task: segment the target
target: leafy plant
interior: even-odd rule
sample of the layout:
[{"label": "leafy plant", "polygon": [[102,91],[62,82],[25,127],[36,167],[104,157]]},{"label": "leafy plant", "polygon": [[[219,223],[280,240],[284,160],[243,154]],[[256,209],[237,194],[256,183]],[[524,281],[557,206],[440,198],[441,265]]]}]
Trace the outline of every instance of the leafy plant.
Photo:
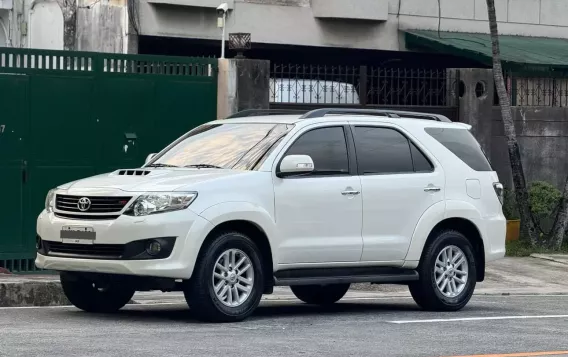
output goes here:
[{"label": "leafy plant", "polygon": [[555,187],[547,182],[539,181],[534,181],[529,188],[529,197],[531,205],[531,211],[536,222],[540,227],[544,234],[548,235],[550,232],[554,223],[559,206],[563,194]]}]

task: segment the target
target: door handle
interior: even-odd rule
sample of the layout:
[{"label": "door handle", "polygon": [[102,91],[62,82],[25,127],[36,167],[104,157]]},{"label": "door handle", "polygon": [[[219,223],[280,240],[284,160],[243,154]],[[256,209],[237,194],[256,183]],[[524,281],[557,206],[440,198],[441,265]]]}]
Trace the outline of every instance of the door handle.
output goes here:
[{"label": "door handle", "polygon": [[360,191],[352,190],[345,190],[347,191],[343,191],[341,194],[345,196],[348,195],[356,195],[360,194]]},{"label": "door handle", "polygon": [[441,188],[432,186],[428,186],[424,188],[424,191],[427,192],[438,192],[442,189]]}]

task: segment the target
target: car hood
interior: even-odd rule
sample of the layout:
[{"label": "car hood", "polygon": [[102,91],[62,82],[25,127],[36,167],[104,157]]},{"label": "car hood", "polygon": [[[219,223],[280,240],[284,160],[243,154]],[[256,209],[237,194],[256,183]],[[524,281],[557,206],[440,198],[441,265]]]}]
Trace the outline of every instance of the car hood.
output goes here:
[{"label": "car hood", "polygon": [[162,192],[181,191],[186,190],[199,183],[231,176],[241,175],[247,173],[245,171],[218,169],[170,169],[158,168],[156,169],[126,169],[87,178],[72,182],[59,186],[59,189],[67,190],[68,194],[78,193],[79,194],[111,192],[117,190],[128,192]]}]

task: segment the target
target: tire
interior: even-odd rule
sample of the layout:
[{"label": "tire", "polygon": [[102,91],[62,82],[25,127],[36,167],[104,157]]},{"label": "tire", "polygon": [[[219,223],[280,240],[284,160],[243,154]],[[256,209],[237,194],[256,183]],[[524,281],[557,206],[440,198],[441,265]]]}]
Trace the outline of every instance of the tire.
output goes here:
[{"label": "tire", "polygon": [[291,289],[295,296],[302,301],[308,304],[323,305],[330,305],[340,300],[350,288],[350,284],[335,284],[331,285],[309,285],[291,286]]},{"label": "tire", "polygon": [[[184,289],[184,295],[189,306],[195,317],[199,320],[207,322],[235,322],[244,320],[252,314],[259,304],[263,293],[264,279],[261,255],[258,248],[250,238],[240,232],[225,232],[217,235],[208,245],[203,247],[198,257],[192,277]],[[248,293],[242,288],[249,288]],[[249,265],[249,269],[242,269]],[[244,259],[244,263],[238,264]],[[232,295],[229,298],[229,291]]]},{"label": "tire", "polygon": [[76,307],[87,312],[94,313],[109,313],[116,312],[126,305],[131,299],[136,291],[122,284],[109,282],[104,284],[94,282],[79,276],[61,273],[60,278],[62,288],[69,301]]},{"label": "tire", "polygon": [[[438,233],[434,239],[426,246],[418,269],[419,281],[411,283],[409,287],[413,299],[421,308],[431,311],[457,311],[461,309],[468,303],[472,296],[476,285],[477,278],[475,257],[471,243],[462,233],[452,230],[446,230]],[[452,254],[452,260],[448,259],[448,254]],[[453,261],[454,265],[447,265]],[[464,256],[466,261],[462,262]],[[438,279],[440,285],[436,284]],[[465,285],[463,283],[465,276]],[[461,253],[462,257],[458,257]]]}]

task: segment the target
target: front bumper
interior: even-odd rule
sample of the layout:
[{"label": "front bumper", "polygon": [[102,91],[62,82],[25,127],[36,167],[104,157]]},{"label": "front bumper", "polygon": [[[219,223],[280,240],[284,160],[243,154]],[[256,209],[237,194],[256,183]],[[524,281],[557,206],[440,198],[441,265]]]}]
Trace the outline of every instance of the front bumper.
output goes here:
[{"label": "front bumper", "polygon": [[102,244],[106,245],[119,244],[124,245],[138,240],[166,237],[175,237],[175,244],[171,253],[167,258],[161,259],[126,260],[118,259],[92,259],[88,257],[66,257],[37,254],[36,265],[40,268],[58,271],[69,271],[146,276],[182,279],[187,279],[191,277],[197,256],[202,243],[209,231],[213,228],[210,222],[188,209],[183,210],[140,217],[121,216],[116,219],[100,221],[72,219],[57,217],[52,213],[42,212],[37,221],[37,233],[43,241],[52,242],[63,242],[60,237],[62,228],[66,226],[91,227],[96,233],[96,238],[94,244]]}]

